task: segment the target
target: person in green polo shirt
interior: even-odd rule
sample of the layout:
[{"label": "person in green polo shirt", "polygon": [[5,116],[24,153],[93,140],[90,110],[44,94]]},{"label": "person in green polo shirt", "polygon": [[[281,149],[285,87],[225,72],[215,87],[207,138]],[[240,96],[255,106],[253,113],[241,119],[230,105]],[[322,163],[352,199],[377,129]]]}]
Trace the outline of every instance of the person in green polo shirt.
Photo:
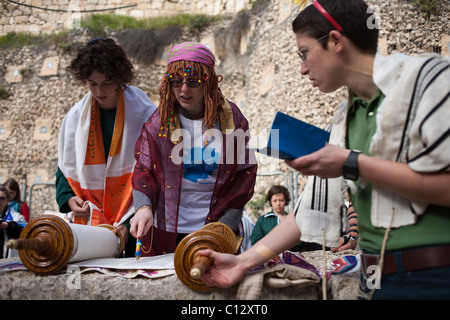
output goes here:
[{"label": "person in green polo shirt", "polygon": [[[213,266],[201,279],[210,286],[226,287],[240,280],[246,272],[306,237],[325,238],[327,243],[334,243],[339,236],[340,212],[344,197],[339,195],[344,190],[349,190],[352,202],[358,214],[359,244],[363,250],[360,287],[361,298],[386,299],[450,299],[450,126],[448,120],[450,113],[450,58],[435,54],[409,56],[398,53],[386,57],[377,52],[378,30],[368,23],[374,17],[363,0],[319,0],[302,10],[292,23],[301,60],[300,74],[308,77],[314,87],[325,93],[331,93],[342,87],[348,87],[349,98],[339,105],[332,124],[329,143],[316,152],[287,162],[289,166],[309,176],[301,202],[294,215],[290,215],[252,248],[239,256],[226,255],[207,250],[199,252],[213,260]],[[322,208],[311,210],[318,200],[323,202]]]}]

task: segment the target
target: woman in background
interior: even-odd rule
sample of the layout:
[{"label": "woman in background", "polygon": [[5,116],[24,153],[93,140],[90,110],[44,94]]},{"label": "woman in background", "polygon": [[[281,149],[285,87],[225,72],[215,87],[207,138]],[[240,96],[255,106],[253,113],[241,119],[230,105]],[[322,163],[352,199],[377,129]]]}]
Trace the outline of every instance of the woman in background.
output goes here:
[{"label": "woman in background", "polygon": [[26,202],[21,201],[21,193],[19,184],[15,179],[11,178],[10,178],[5,181],[4,186],[8,191],[10,195],[10,197],[8,205],[10,207],[15,211],[19,213],[24,217],[27,222],[29,222],[30,216],[30,211],[28,206]]}]

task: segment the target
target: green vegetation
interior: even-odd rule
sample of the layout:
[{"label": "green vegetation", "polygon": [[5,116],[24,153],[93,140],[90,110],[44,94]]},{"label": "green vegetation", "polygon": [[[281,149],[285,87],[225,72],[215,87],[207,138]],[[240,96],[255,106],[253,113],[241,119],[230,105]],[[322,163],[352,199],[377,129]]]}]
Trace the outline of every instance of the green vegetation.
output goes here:
[{"label": "green vegetation", "polygon": [[[106,36],[107,30],[112,31],[139,30],[149,30],[147,29],[162,30],[171,27],[187,27],[190,32],[199,32],[213,23],[225,19],[220,16],[196,15],[182,14],[164,17],[158,17],[146,19],[138,19],[124,15],[106,14],[93,14],[86,19],[81,21],[81,27],[87,29],[89,33],[98,36]],[[54,44],[64,51],[69,49],[71,45],[69,39],[70,30],[57,33],[37,35],[27,33],[9,33],[0,37],[0,48],[22,47],[28,45],[50,45]]]},{"label": "green vegetation", "polygon": [[214,22],[223,20],[223,18],[219,16],[196,15],[184,14],[162,17],[158,17],[146,19],[138,19],[131,17],[122,15],[110,14],[93,14],[88,19],[81,21],[81,27],[86,28],[92,33],[98,35],[104,34],[106,29],[117,31],[136,29],[140,30],[145,29],[159,29],[159,30],[174,26],[181,27],[187,26],[191,32],[200,31]]},{"label": "green vegetation", "polygon": [[39,37],[29,34],[17,34],[13,32],[0,37],[0,47],[2,48],[14,46],[20,46],[27,45],[33,43],[38,43],[39,39]]},{"label": "green vegetation", "polygon": [[9,91],[3,87],[0,87],[0,99],[6,99],[11,95]]},{"label": "green vegetation", "polygon": [[246,210],[249,215],[253,217],[257,218],[262,214],[264,214],[264,206],[267,201],[267,200],[264,194],[260,197],[256,197],[256,199],[253,199],[249,201],[246,205]]},{"label": "green vegetation", "polygon": [[[441,5],[444,5],[444,2],[441,0],[412,0],[412,5],[417,7],[424,13],[427,18],[429,18],[431,14],[439,14]],[[444,0],[447,1],[449,0]]]},{"label": "green vegetation", "polygon": [[36,35],[28,33],[18,33],[12,32],[0,37],[0,48],[22,47],[28,45],[49,45],[56,44],[63,50],[67,47],[69,31],[63,31],[63,32],[48,34]]}]

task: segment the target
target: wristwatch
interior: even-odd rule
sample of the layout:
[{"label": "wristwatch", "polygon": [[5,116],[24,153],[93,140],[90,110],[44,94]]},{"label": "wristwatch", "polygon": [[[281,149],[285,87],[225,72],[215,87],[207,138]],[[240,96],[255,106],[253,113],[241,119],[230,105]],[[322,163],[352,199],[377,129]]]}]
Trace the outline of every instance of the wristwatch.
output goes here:
[{"label": "wristwatch", "polygon": [[346,179],[354,181],[358,179],[359,175],[358,162],[357,162],[360,151],[355,150],[351,150],[350,154],[349,154],[343,167],[343,177]]}]

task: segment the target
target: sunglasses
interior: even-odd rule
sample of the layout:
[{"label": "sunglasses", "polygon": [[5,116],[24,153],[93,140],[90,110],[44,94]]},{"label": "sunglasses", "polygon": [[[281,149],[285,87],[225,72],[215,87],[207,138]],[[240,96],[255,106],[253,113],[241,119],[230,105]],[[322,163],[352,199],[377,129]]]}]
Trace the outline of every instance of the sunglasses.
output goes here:
[{"label": "sunglasses", "polygon": [[169,80],[169,83],[172,88],[181,88],[184,82],[189,88],[198,88],[201,84],[202,83],[200,79],[196,80],[188,80],[184,81],[175,79],[171,80]]}]

